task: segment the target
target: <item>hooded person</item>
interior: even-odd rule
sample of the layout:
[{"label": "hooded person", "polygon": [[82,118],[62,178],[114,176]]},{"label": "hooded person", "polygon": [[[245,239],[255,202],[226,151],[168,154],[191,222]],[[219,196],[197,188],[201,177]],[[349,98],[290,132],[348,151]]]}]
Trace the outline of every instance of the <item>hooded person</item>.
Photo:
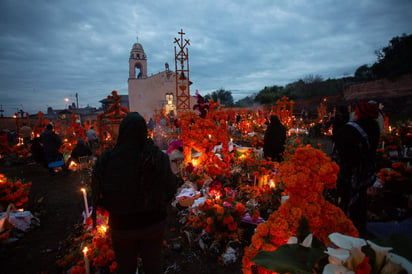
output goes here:
[{"label": "hooded person", "polygon": [[380,130],[376,119],[378,116],[378,109],[376,105],[364,102],[361,102],[356,105],[354,113],[354,121],[348,122],[337,131],[335,138],[335,147],[337,156],[336,160],[340,168],[337,183],[337,188],[339,199],[339,204],[342,209],[352,221],[360,232],[365,231],[367,207],[367,187],[363,183],[368,178],[365,178],[368,172],[367,167],[369,163],[375,164],[375,157],[380,135]]},{"label": "hooded person", "polygon": [[[97,161],[93,170],[92,177],[93,209],[99,206],[109,211],[109,225],[111,229],[112,246],[115,253],[119,273],[135,273],[137,268],[137,257],[142,257],[144,273],[161,273],[161,252],[164,230],[166,226],[167,209],[177,189],[176,177],[171,170],[168,155],[160,150],[147,135],[147,125],[143,117],[138,112],[131,112],[120,123],[118,139],[114,148],[103,152]],[[95,225],[95,210],[93,210],[93,220]]]},{"label": "hooded person", "polygon": [[265,158],[269,158],[273,161],[282,161],[282,155],[285,149],[286,135],[287,135],[285,126],[281,123],[277,115],[272,115],[270,118],[270,123],[267,128],[264,135],[263,146],[263,152]]}]

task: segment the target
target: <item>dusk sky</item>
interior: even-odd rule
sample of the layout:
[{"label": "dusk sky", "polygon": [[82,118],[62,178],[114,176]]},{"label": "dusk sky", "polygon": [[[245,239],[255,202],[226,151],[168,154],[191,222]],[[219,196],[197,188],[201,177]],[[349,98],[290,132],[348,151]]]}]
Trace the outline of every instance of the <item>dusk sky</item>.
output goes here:
[{"label": "dusk sky", "polygon": [[58,110],[68,106],[63,98],[69,98],[73,103],[77,92],[80,106],[100,107],[99,101],[115,90],[120,94],[127,94],[128,66],[130,51],[136,41],[142,44],[147,56],[149,76],[164,70],[165,61],[174,70],[174,38],[180,38],[178,32],[182,29],[187,34],[183,37],[190,40],[189,55],[191,95],[197,90],[204,95],[222,88],[231,91],[235,101],[257,92],[267,86],[282,86],[310,75],[319,75],[324,79],[352,76],[357,68],[364,64],[371,65],[377,61],[375,51],[387,46],[391,38],[412,33],[412,0],[350,0],[342,1],[320,0],[226,0],[215,1],[183,0],[117,0],[71,0],[0,0],[0,103],[7,117],[20,109],[33,115],[39,111],[46,112],[48,106]]}]

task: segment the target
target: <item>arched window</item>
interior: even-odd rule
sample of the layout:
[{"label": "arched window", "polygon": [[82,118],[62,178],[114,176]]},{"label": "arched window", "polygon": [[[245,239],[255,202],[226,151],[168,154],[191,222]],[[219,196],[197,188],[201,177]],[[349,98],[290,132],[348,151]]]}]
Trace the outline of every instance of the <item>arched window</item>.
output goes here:
[{"label": "arched window", "polygon": [[137,79],[143,78],[142,77],[142,69],[140,63],[139,63],[135,65],[135,74]]}]

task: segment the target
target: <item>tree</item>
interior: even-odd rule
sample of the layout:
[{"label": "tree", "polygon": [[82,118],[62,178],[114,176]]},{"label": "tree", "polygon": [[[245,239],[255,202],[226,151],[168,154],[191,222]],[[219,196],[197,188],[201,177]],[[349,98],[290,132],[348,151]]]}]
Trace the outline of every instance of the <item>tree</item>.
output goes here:
[{"label": "tree", "polygon": [[273,104],[284,95],[283,91],[283,87],[274,85],[275,86],[270,87],[266,87],[266,86],[260,91],[259,91],[254,100],[256,102],[264,105],[268,105]]},{"label": "tree", "polygon": [[403,34],[401,37],[395,37],[391,39],[388,46],[381,49],[382,50],[374,51],[378,58],[378,62],[374,63],[372,67],[372,71],[376,78],[387,78],[393,80],[400,76],[405,74],[412,73],[412,35]]},{"label": "tree", "polygon": [[372,70],[368,65],[365,64],[357,68],[354,75],[356,81],[362,81],[360,82],[372,80],[373,79],[373,75]]},{"label": "tree", "polygon": [[237,101],[236,100],[235,106],[238,107],[244,107],[253,106],[255,99],[254,101],[256,94],[252,94],[251,96],[248,96]]},{"label": "tree", "polygon": [[222,88],[218,89],[220,90],[215,91],[210,94],[205,95],[205,100],[210,101],[208,100],[212,99],[216,102],[220,102],[221,105],[228,106],[233,106],[234,102],[233,97],[231,91],[227,91]]}]

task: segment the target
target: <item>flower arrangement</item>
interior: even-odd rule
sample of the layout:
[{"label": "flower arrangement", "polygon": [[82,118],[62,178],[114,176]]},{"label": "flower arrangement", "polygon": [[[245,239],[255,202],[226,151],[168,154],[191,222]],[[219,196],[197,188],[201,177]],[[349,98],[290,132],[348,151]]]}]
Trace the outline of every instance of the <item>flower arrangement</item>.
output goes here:
[{"label": "flower arrangement", "polygon": [[14,181],[7,178],[4,174],[0,174],[0,207],[7,208],[8,204],[13,203],[17,207],[21,207],[25,205],[28,201],[28,197],[30,189],[32,183],[30,182],[25,183],[19,180]]},{"label": "flower arrangement", "polygon": [[387,190],[395,191],[399,194],[412,194],[412,167],[406,167],[404,162],[393,162],[390,168],[383,168],[379,171],[377,175],[380,180],[380,182],[383,186],[383,187],[389,189]]},{"label": "flower arrangement", "polygon": [[356,273],[360,274],[379,273],[410,273],[412,270],[412,264],[405,258],[395,253],[391,252],[393,248],[380,246],[370,241],[341,234],[342,233],[332,233],[328,236],[333,245],[326,247],[320,243],[310,233],[300,244],[298,241],[300,237],[291,237],[287,244],[281,245],[276,251],[261,251],[251,260],[267,271],[272,271],[280,273],[322,273],[326,274],[343,273]]},{"label": "flower arrangement", "polygon": [[264,159],[260,158],[256,150],[249,149],[245,151],[240,152],[240,151],[236,149],[233,151],[232,164],[235,167],[239,167],[239,170],[242,172],[243,176],[249,176],[249,178],[259,178],[263,176],[268,176],[268,179],[272,179],[276,180],[274,170],[277,170],[279,167],[279,163],[277,162]]},{"label": "flower arrangement", "polygon": [[[244,273],[252,273],[252,268],[257,266],[250,260],[261,250],[272,251],[276,249],[287,242],[290,237],[295,235],[299,225],[299,222],[304,215],[307,218],[310,232],[317,238],[326,244],[330,243],[328,235],[333,232],[338,232],[353,236],[358,236],[358,232],[352,223],[339,208],[326,201],[322,194],[324,187],[331,188],[335,187],[339,168],[325,153],[318,149],[308,146],[298,148],[289,156],[288,160],[281,163],[279,171],[281,180],[285,187],[285,191],[290,197],[286,202],[281,205],[277,211],[271,214],[266,222],[258,225],[256,231],[251,240],[251,245],[245,248],[244,256],[242,261]],[[259,271],[266,272],[258,267]]]},{"label": "flower arrangement", "polygon": [[[184,149],[183,153],[185,157],[186,164],[192,162],[192,155],[193,149],[201,154],[197,161],[199,166],[205,166],[207,172],[212,176],[218,176],[223,175],[230,176],[230,160],[229,151],[227,121],[229,113],[219,108],[219,104],[211,100],[209,103],[208,111],[199,117],[194,111],[188,111],[180,113],[179,116],[181,128],[181,138],[184,145]],[[220,152],[221,157],[218,157],[213,151],[214,147],[220,144],[223,146]]]},{"label": "flower arrangement", "polygon": [[97,224],[96,228],[92,228],[92,223],[91,218],[86,218],[86,223],[82,228],[81,235],[71,241],[71,244],[74,245],[73,252],[68,254],[64,257],[55,262],[64,269],[70,268],[70,274],[85,273],[86,267],[84,257],[87,257],[87,262],[89,262],[91,267],[104,273],[114,273],[117,268],[117,264],[115,260],[115,255],[112,249],[110,235],[108,232],[108,212],[102,209],[98,208],[97,215]]},{"label": "flower arrangement", "polygon": [[216,190],[212,192],[213,197],[209,197],[203,204],[199,205],[197,209],[192,209],[187,223],[196,231],[203,230],[210,234],[215,241],[227,241],[230,239],[235,240],[239,240],[241,235],[241,231],[239,227],[240,222],[245,213],[245,207],[241,202],[236,202],[233,196],[228,196],[220,198],[220,196]]},{"label": "flower arrangement", "polygon": [[25,158],[29,156],[29,152],[30,152],[28,148],[26,148],[23,144],[19,143],[17,144],[11,148],[11,152],[15,153],[18,158]]},{"label": "flower arrangement", "polygon": [[380,169],[377,175],[381,184],[382,188],[377,188],[377,194],[376,198],[384,200],[386,207],[380,213],[387,213],[392,218],[401,219],[407,216],[407,212],[410,208],[410,204],[412,195],[412,168],[408,167],[402,162],[393,162],[390,167]]}]

